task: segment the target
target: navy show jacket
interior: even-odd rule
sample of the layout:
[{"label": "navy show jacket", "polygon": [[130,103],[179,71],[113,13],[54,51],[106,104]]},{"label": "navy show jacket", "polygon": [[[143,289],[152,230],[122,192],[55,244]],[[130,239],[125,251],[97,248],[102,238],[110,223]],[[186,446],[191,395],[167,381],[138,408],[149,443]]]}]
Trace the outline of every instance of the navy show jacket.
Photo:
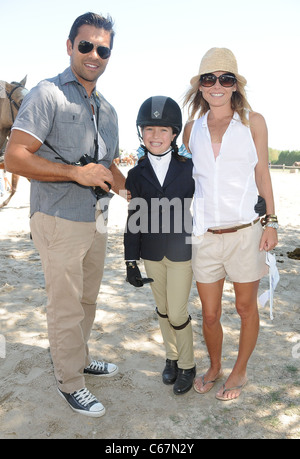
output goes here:
[{"label": "navy show jacket", "polygon": [[161,186],[148,158],[142,161],[129,171],[125,186],[131,193],[131,201],[129,205],[128,216],[124,237],[125,259],[130,260],[148,259],[154,261],[161,261],[164,256],[173,261],[186,261],[191,259],[191,246],[192,218],[190,210],[194,192],[194,180],[192,176],[193,165],[191,158],[183,162],[172,156],[169,167],[163,185]]}]

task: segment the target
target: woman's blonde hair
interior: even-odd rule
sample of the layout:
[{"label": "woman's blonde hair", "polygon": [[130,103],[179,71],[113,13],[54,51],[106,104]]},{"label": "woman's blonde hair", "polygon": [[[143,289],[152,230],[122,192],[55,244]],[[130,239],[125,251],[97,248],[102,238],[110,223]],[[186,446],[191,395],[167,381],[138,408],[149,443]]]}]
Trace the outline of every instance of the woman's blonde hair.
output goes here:
[{"label": "woman's blonde hair", "polygon": [[[187,106],[188,110],[189,122],[197,117],[199,118],[204,115],[208,112],[210,108],[208,102],[204,98],[199,88],[200,84],[200,76],[199,80],[195,82],[192,86],[187,92],[184,98],[183,107]],[[238,76],[235,75],[237,80],[236,85],[236,91],[232,93],[231,103],[231,107],[233,112],[237,112],[243,124],[249,126],[249,118],[247,115],[248,110],[252,111],[251,107],[247,100],[245,89],[245,85],[244,81],[239,80]]]}]

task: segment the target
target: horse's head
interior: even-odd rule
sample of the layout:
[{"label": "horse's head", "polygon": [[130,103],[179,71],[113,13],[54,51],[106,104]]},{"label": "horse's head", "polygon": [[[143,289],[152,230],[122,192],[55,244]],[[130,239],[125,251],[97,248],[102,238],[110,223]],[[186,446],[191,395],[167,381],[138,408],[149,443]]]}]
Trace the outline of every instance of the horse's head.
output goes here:
[{"label": "horse's head", "polygon": [[[27,76],[25,76],[25,78],[20,82],[16,82],[6,83],[6,87],[5,89],[7,98],[9,99],[12,109],[14,108],[17,112],[18,111],[23,100],[28,91],[25,87]],[[12,112],[12,116],[13,120],[11,121],[14,121],[15,115],[13,110]]]},{"label": "horse's head", "polygon": [[0,81],[0,151],[6,139],[10,132],[11,127],[14,121],[18,111],[24,98],[28,91],[25,87],[27,76],[20,82],[16,82],[8,83],[4,81]]}]

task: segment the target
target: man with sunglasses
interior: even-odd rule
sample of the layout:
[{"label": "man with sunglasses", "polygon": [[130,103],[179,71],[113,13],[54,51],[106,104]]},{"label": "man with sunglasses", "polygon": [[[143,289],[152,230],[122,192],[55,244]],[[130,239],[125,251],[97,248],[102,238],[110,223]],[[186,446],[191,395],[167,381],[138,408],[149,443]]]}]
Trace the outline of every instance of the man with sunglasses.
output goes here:
[{"label": "man with sunglasses", "polygon": [[113,45],[114,34],[112,20],[92,13],[87,13],[75,19],[67,43],[67,52],[70,57],[70,67],[56,77],[43,81],[31,90],[23,104],[14,125],[5,156],[6,170],[31,178],[31,231],[34,242],[41,256],[48,299],[47,312],[48,332],[51,354],[59,393],[75,412],[98,418],[105,413],[105,408],[85,387],[85,374],[108,377],[117,374],[117,365],[91,359],[87,344],[95,317],[97,299],[102,278],[106,253],[107,235],[100,197],[106,196],[111,188],[117,193],[125,188],[125,178],[112,161],[119,155],[117,116],[115,110],[96,89],[96,82],[106,69]]}]

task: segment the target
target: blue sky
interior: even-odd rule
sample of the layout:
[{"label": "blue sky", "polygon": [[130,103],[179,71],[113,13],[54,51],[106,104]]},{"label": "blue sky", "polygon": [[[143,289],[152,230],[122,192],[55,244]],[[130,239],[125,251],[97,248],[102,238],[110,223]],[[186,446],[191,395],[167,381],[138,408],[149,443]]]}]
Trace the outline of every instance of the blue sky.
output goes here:
[{"label": "blue sky", "polygon": [[269,128],[269,147],[281,150],[300,150],[300,118],[299,114],[300,92],[300,61],[299,57],[300,39],[299,27],[300,11],[299,0],[135,0],[16,0],[12,1],[0,0],[1,27],[0,32],[0,79],[5,81],[20,80],[27,74],[27,85],[29,89],[41,80],[62,72],[70,63],[66,51],[66,42],[70,28],[76,17],[88,11],[112,16],[115,22],[116,37],[113,52],[105,74],[98,80],[97,88],[116,108],[119,118],[121,148],[135,150],[138,146],[135,124],[137,112],[142,102],[151,95],[166,95],[174,98],[180,104],[189,84],[190,78],[197,74],[201,58],[206,51],[214,46],[231,48],[238,60],[239,72],[248,79],[247,94],[253,109],[263,114]]}]

